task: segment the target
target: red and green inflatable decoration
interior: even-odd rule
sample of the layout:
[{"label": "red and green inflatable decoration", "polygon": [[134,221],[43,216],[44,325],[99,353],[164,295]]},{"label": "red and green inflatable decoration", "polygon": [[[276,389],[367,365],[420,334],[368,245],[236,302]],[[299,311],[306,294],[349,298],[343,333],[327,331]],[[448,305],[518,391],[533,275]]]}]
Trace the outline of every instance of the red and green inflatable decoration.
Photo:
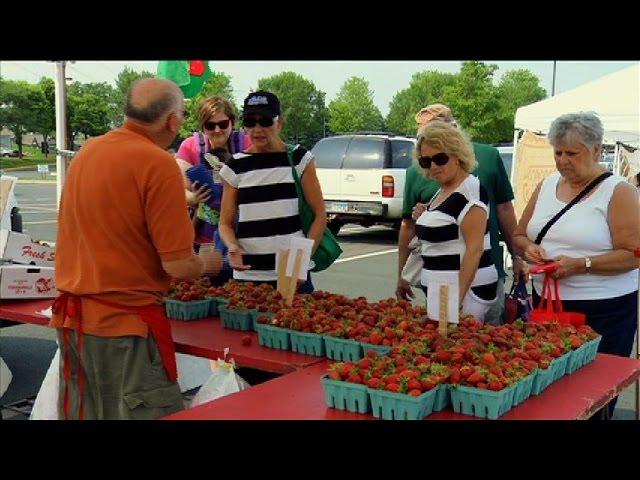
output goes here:
[{"label": "red and green inflatable decoration", "polygon": [[207,61],[199,60],[194,60],[190,61],[158,61],[157,77],[174,81],[181,89],[186,98],[193,98],[200,92],[205,82],[212,74]]}]

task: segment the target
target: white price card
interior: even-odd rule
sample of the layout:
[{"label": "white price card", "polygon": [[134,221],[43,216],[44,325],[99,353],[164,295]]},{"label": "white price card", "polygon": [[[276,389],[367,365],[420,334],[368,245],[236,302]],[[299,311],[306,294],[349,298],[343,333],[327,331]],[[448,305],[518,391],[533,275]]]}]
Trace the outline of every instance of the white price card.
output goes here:
[{"label": "white price card", "polygon": [[[302,255],[301,266],[298,277],[301,280],[306,280],[307,276],[307,272],[310,267],[311,253],[313,246],[314,240],[302,237],[294,237],[289,244],[282,245],[282,247],[280,248],[289,249],[289,253],[285,275],[289,277],[293,275],[294,266],[296,257],[297,250],[302,250]],[[276,265],[278,265],[281,249],[276,254]]]},{"label": "white price card", "polygon": [[[459,272],[439,272],[430,274],[427,284],[427,310],[429,318],[433,320],[439,320],[446,316],[448,323],[459,323]],[[447,284],[449,293],[447,303],[441,307],[446,308],[446,312],[441,310],[440,287]]]}]

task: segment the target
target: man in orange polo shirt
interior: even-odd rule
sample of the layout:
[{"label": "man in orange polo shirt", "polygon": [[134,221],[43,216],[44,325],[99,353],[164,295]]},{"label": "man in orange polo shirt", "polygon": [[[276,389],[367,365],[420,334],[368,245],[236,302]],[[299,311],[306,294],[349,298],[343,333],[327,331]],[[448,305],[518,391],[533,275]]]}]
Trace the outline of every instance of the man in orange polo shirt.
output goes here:
[{"label": "man in orange polo shirt", "polygon": [[60,204],[56,248],[56,284],[60,294],[54,303],[51,326],[57,328],[61,354],[60,418],[81,419],[153,419],[181,410],[184,406],[177,379],[175,352],[169,324],[163,312],[162,298],[167,292],[170,279],[195,279],[203,273],[217,273],[222,265],[219,254],[196,255],[193,250],[194,233],[187,211],[182,176],[172,156],[165,150],[175,138],[184,120],[184,98],[178,86],[168,80],[142,79],[132,85],[127,98],[124,126],[86,142],[69,168]]}]

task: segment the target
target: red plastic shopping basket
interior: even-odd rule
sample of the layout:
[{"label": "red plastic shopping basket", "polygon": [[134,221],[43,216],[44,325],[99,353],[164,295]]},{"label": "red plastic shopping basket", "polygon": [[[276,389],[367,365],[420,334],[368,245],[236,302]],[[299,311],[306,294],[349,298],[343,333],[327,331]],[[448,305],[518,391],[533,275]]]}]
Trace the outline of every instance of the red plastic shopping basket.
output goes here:
[{"label": "red plastic shopping basket", "polygon": [[[534,323],[544,323],[557,322],[561,324],[570,324],[576,326],[584,325],[586,321],[586,317],[585,313],[564,311],[560,297],[558,280],[552,277],[553,268],[548,268],[544,270],[545,276],[543,284],[543,289],[539,305],[531,313],[531,317],[530,321]],[[555,300],[553,297],[552,292],[555,292]],[[531,269],[532,273],[536,273]]]}]

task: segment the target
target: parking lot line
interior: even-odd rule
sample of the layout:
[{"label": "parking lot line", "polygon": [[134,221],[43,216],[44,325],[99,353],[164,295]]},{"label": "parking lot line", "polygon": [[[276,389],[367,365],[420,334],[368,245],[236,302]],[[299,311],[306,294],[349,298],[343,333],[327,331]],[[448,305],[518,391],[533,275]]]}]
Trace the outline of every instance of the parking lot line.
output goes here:
[{"label": "parking lot line", "polygon": [[357,260],[370,257],[393,253],[397,252],[398,250],[396,247],[395,249],[391,249],[382,251],[374,252],[370,253],[347,258],[341,259],[335,261],[334,264],[340,263]]}]

